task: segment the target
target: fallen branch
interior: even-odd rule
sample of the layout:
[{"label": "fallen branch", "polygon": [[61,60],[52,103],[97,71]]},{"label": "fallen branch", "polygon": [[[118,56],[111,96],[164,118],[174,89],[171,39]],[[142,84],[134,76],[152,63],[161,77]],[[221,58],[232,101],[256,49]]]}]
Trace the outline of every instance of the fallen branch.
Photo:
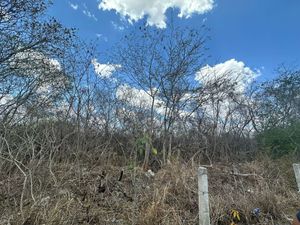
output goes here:
[{"label": "fallen branch", "polygon": [[253,176],[262,178],[263,177],[259,175],[254,173],[253,175],[253,173],[249,174],[234,173],[230,173],[230,175],[238,176],[245,177]]}]

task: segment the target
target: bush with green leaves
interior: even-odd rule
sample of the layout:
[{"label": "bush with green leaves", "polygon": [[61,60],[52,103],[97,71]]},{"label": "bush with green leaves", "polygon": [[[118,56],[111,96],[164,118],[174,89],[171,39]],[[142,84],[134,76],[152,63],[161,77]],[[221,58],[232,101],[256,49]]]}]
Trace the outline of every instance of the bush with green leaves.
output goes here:
[{"label": "bush with green leaves", "polygon": [[288,126],[282,126],[270,128],[269,129],[264,131],[260,134],[257,137],[260,147],[273,158],[278,158],[287,155],[298,155],[300,152],[300,121],[297,121]]}]

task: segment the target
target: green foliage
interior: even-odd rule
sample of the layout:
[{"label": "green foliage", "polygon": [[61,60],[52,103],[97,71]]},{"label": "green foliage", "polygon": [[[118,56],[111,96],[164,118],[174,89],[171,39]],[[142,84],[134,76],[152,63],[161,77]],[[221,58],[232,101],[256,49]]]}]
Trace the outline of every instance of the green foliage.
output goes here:
[{"label": "green foliage", "polygon": [[158,154],[158,150],[156,148],[152,147],[152,151],[151,151],[153,155],[157,155]]},{"label": "green foliage", "polygon": [[136,144],[137,151],[139,155],[140,156],[144,156],[145,152],[145,146],[147,143],[151,145],[151,151],[152,155],[156,156],[158,154],[158,150],[154,147],[153,147],[150,139],[148,135],[144,135],[144,136],[137,139],[135,144]]},{"label": "green foliage", "polygon": [[283,156],[291,154],[300,153],[300,148],[299,150],[300,142],[300,122],[295,122],[297,123],[292,123],[291,125],[287,126],[274,127],[264,131],[262,133],[257,136],[258,142],[261,148],[265,150],[272,158],[279,158]]},{"label": "green foliage", "polygon": [[127,166],[129,171],[133,171],[135,166],[134,167],[134,163],[132,161],[131,164],[130,162],[128,166]]},{"label": "green foliage", "polygon": [[145,151],[145,146],[147,142],[148,144],[149,140],[149,139],[147,135],[144,135],[144,136],[137,139],[136,141],[136,145],[137,151],[140,156],[143,156]]}]

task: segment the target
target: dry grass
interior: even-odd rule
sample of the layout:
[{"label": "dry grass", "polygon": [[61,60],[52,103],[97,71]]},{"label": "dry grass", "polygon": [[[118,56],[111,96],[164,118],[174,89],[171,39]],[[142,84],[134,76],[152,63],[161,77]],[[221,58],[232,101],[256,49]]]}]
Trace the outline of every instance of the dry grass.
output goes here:
[{"label": "dry grass", "polygon": [[[169,225],[198,224],[197,187],[196,166],[188,165],[174,162],[158,171],[154,177],[147,177],[144,171],[139,167],[125,166],[118,166],[98,161],[75,163],[54,163],[51,176],[47,163],[42,163],[35,171],[33,175],[34,180],[33,187],[34,201],[31,194],[28,182],[24,193],[23,210],[23,219],[20,210],[20,201],[24,178],[19,172],[12,167],[9,171],[1,171],[0,192],[0,224],[6,225],[10,224],[37,225],[43,224],[47,225],[68,224],[100,224],[153,225],[160,224]],[[236,224],[289,224],[288,220],[299,206],[300,196],[297,192],[292,169],[290,162],[283,161],[277,162],[266,160],[228,166],[220,164],[208,169],[211,213],[212,224],[230,224],[232,219],[228,212],[232,209],[238,210],[241,215],[241,221]],[[258,219],[251,216],[251,211],[255,208],[261,208],[261,214]],[[232,175],[232,171],[244,174],[256,174],[247,176]],[[122,178],[119,182],[121,171],[123,171]]]}]

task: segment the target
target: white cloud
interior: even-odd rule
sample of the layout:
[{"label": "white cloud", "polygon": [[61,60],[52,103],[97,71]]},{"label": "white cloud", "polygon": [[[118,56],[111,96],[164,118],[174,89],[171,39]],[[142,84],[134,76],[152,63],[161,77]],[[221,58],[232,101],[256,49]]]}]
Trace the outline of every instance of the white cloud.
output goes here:
[{"label": "white cloud", "polygon": [[9,20],[11,17],[7,11],[4,7],[0,7],[0,21],[6,22],[9,21]]},{"label": "white cloud", "polygon": [[[225,129],[233,123],[242,124],[241,120],[242,120],[249,116],[245,110],[241,110],[241,105],[248,105],[252,104],[251,100],[245,93],[247,89],[251,84],[260,74],[260,70],[253,70],[245,65],[243,62],[232,59],[214,66],[208,65],[202,68],[196,75],[195,79],[201,83],[204,87],[208,87],[208,96],[203,97],[208,99],[202,107],[202,109],[207,116],[211,118],[217,119],[219,124],[226,126]],[[211,93],[220,100],[218,101],[208,98]],[[230,98],[228,94],[229,91],[233,94]],[[230,90],[227,90],[229,86]]]},{"label": "white cloud", "polygon": [[93,59],[92,62],[93,65],[96,73],[101,77],[104,78],[110,78],[113,73],[119,68],[121,67],[121,65],[113,64],[102,64],[97,61],[97,59]]},{"label": "white cloud", "polygon": [[117,30],[122,31],[126,28],[124,26],[120,25],[113,21],[111,21],[111,25],[112,24],[114,29]]},{"label": "white cloud", "polygon": [[[138,89],[134,87],[132,87],[126,84],[120,86],[117,90],[116,95],[118,99],[127,101],[128,104],[135,107],[139,107],[148,110],[151,108],[152,103],[152,99],[149,93],[141,89]],[[154,103],[154,108],[157,113],[162,114],[164,113],[164,105],[163,101],[162,101],[156,97]]]},{"label": "white cloud", "polygon": [[254,71],[249,68],[250,67],[245,66],[244,62],[238,61],[234,59],[231,59],[223,63],[218,64],[214,66],[210,66],[208,65],[202,68],[196,75],[195,79],[205,86],[213,83],[219,80],[219,81],[226,82],[227,85],[230,84],[232,85],[235,92],[244,93],[248,85],[260,74],[260,70]]},{"label": "white cloud", "polygon": [[5,95],[0,95],[0,110],[2,105],[6,105],[8,103],[13,100],[13,96],[9,94],[3,94]]},{"label": "white cloud", "polygon": [[155,26],[162,28],[166,28],[166,18],[165,14],[168,8],[178,8],[180,11],[177,17],[186,18],[191,17],[193,13],[199,14],[203,14],[213,9],[214,4],[214,0],[102,0],[99,5],[99,9],[104,10],[114,10],[122,16],[127,18],[130,23],[137,21],[147,16],[147,21],[148,25]]},{"label": "white cloud", "polygon": [[103,40],[104,42],[108,42],[108,38],[102,34],[98,33],[97,32],[96,36],[99,40]]},{"label": "white cloud", "polygon": [[[43,53],[31,50],[26,51],[17,53],[9,62],[10,67],[17,71],[20,71],[21,76],[26,76],[35,78],[35,82],[38,82],[38,86],[35,91],[41,99],[46,99],[49,95],[53,95],[58,94],[60,90],[64,88],[68,81],[66,77],[63,73],[61,64],[57,59],[49,58],[43,54]],[[3,98],[2,102],[8,98]]]},{"label": "white cloud", "polygon": [[77,10],[79,8],[78,4],[74,4],[70,2],[69,1],[69,5],[73,10]]},{"label": "white cloud", "polygon": [[23,73],[27,75],[41,75],[46,74],[50,72],[60,72],[61,70],[61,65],[58,60],[50,58],[49,58],[43,54],[43,53],[31,50],[21,52],[17,53],[14,57],[10,59],[10,66],[15,69],[23,69]]},{"label": "white cloud", "polygon": [[98,21],[97,17],[90,11],[89,10],[84,2],[83,6],[84,8],[82,12],[83,12],[83,14],[92,19],[96,21]]},{"label": "white cloud", "polygon": [[[117,88],[116,97],[124,103],[127,107],[119,110],[119,115],[126,115],[132,118],[135,118],[139,116],[138,111],[145,113],[149,116],[149,114],[152,106],[152,98],[150,95],[150,90],[145,90],[139,89],[135,87],[130,86],[127,84],[123,84]],[[155,113],[154,116],[154,121],[157,126],[159,126],[163,123],[164,115],[169,113],[172,108],[167,108],[165,102],[163,102],[161,98],[160,99],[157,92],[154,99],[153,108]],[[183,118],[191,114],[184,109],[177,111],[179,117]],[[156,92],[155,89],[151,92]],[[190,97],[187,94],[186,98]]]},{"label": "white cloud", "polygon": [[126,100],[128,101],[130,105],[140,107],[146,108],[150,108],[151,106],[151,98],[149,94],[143,90],[132,87],[126,84],[122,85],[117,89],[116,95],[118,99],[122,100]]},{"label": "white cloud", "polygon": [[26,115],[26,110],[24,106],[23,105],[19,105],[13,95],[9,94],[0,95],[0,118],[2,119],[6,114],[8,115],[11,110],[16,110],[14,113],[14,122],[15,122],[20,119]]},{"label": "white cloud", "polygon": [[59,71],[63,70],[61,69],[61,65],[59,61],[55,59],[49,59],[49,62],[50,66]]}]

